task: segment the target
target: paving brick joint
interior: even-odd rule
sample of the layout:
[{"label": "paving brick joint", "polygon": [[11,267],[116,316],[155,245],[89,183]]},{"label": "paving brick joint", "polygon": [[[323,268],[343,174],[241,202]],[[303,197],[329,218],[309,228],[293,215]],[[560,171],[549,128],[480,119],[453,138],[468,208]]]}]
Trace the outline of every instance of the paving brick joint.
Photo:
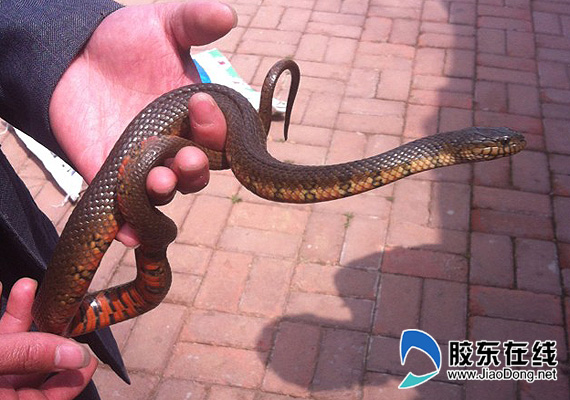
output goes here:
[{"label": "paving brick joint", "polygon": [[[244,190],[229,172],[213,173],[210,185],[198,194],[178,197],[164,209],[180,226],[180,235],[169,251],[175,283],[165,302],[152,313],[113,327],[134,384],[127,386],[104,365],[94,375],[103,399],[246,399],[251,400],[320,399],[568,399],[568,346],[570,339],[570,23],[570,5],[567,0],[225,0],[237,10],[240,24],[226,37],[209,46],[219,48],[248,82],[258,89],[269,66],[280,57],[292,57],[301,65],[302,79],[288,143],[280,141],[282,123],[274,123],[268,148],[279,158],[301,163],[336,163],[379,153],[418,137],[473,125],[508,126],[526,133],[529,148],[515,158],[426,172],[356,197],[312,206],[279,205],[262,200]],[[402,330],[415,328],[431,333],[447,355],[449,340],[557,340],[559,380],[555,381],[450,381],[443,372],[428,383],[406,391],[397,389],[407,371],[426,369],[426,360],[419,359],[400,366],[398,343]],[[41,168],[13,136],[2,135],[2,147],[42,209],[61,230],[71,210]],[[134,273],[133,255],[114,244],[93,284],[98,288],[130,279]],[[124,0],[131,5],[149,0]]]}]

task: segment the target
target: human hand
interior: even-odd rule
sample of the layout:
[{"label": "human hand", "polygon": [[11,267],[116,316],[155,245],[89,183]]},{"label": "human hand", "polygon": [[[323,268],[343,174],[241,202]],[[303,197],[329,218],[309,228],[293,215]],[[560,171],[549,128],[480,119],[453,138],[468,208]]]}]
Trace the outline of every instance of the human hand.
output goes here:
[{"label": "human hand", "polygon": [[[63,400],[75,398],[88,384],[97,367],[97,362],[87,349],[73,340],[50,334],[35,332],[28,332],[32,322],[31,309],[37,285],[35,281],[28,278],[22,278],[13,287],[8,300],[5,313],[0,319],[0,399],[19,400],[32,399],[36,400],[43,399]],[[57,372],[46,380],[47,374]]]},{"label": "human hand", "polygon": [[[105,18],[97,28],[82,51],[66,71],[57,85],[50,103],[50,122],[55,135],[62,148],[88,183],[93,178],[121,133],[136,114],[153,99],[172,89],[199,81],[199,77],[190,59],[189,46],[207,44],[221,37],[231,30],[236,21],[235,12],[228,6],[217,2],[196,1],[187,3],[162,4],[128,7],[117,10]],[[147,191],[154,203],[163,204],[171,200],[176,189],[184,193],[194,192],[203,188],[210,179],[206,155],[196,148],[186,147],[179,152],[169,167],[158,167],[152,170],[147,180]],[[209,95],[201,94],[192,97],[189,102],[190,118],[192,122],[192,140],[213,149],[221,150],[225,141],[226,124],[223,115]],[[116,237],[128,246],[137,244],[135,234],[125,225]]]}]

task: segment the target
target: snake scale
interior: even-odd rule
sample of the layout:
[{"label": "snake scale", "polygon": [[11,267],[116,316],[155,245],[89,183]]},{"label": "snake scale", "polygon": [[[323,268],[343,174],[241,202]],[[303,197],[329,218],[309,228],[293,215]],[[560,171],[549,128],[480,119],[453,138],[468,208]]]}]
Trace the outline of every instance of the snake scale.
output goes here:
[{"label": "snake scale", "polygon": [[[261,197],[278,202],[305,203],[319,202],[350,196],[385,185],[412,174],[434,168],[475,161],[489,160],[514,154],[523,149],[526,142],[521,134],[506,128],[472,128],[438,134],[401,145],[397,148],[369,158],[337,165],[305,166],[278,161],[268,153],[266,143],[271,120],[271,101],[277,80],[283,71],[290,71],[292,79],[285,119],[285,138],[289,124],[292,104],[298,88],[300,73],[297,64],[290,60],[280,60],[270,70],[263,85],[260,112],[256,112],[244,97],[227,87],[214,84],[198,84],[178,88],[158,98],[141,111],[128,126],[110,153],[107,159],[76,207],[63,231],[33,305],[33,317],[39,330],[67,336],[81,335],[139,315],[157,306],[164,298],[170,286],[171,274],[166,254],[167,245],[174,240],[177,232],[174,223],[151,205],[146,194],[145,183],[149,170],[175,154],[182,147],[194,143],[182,138],[190,127],[187,104],[190,97],[197,92],[206,92],[212,96],[223,112],[228,128],[225,150],[219,153],[198,146],[206,152],[212,169],[231,168],[237,179],[249,190]],[[137,275],[134,281],[108,289],[87,294],[90,283],[105,252],[113,240],[120,226],[126,222],[132,224],[142,244],[135,250]]]}]

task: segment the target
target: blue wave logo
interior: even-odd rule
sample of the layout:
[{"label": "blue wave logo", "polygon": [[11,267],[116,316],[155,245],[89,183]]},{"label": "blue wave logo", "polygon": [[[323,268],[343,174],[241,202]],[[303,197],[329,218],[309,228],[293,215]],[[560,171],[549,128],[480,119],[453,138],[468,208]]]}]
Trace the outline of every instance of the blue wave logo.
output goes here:
[{"label": "blue wave logo", "polygon": [[404,365],[407,356],[412,349],[416,349],[426,354],[432,361],[436,369],[429,373],[422,375],[416,375],[411,372],[410,371],[398,387],[400,389],[406,389],[415,387],[426,382],[438,374],[441,368],[441,351],[439,346],[433,337],[424,331],[414,329],[410,329],[402,332],[400,340],[400,353],[401,365]]}]

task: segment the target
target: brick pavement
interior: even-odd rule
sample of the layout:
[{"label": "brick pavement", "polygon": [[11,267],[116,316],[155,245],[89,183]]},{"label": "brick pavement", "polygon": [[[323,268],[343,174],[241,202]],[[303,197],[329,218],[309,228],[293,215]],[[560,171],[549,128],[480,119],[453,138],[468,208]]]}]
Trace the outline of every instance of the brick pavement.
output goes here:
[{"label": "brick pavement", "polygon": [[[570,392],[567,373],[570,332],[570,127],[570,5],[567,0],[461,0],[231,0],[239,15],[239,26],[227,37],[212,45],[224,51],[244,78],[258,88],[269,66],[279,57],[292,57],[300,63],[303,77],[288,143],[281,142],[281,123],[276,123],[268,147],[282,159],[316,164],[344,161],[377,153],[419,136],[474,125],[506,125],[527,133],[528,149],[514,158],[423,173],[358,197],[312,206],[279,205],[256,198],[240,187],[229,172],[213,173],[212,183],[200,194],[178,198],[165,208],[180,227],[180,235],[170,251],[175,283],[166,301],[153,312],[114,328],[134,384],[126,386],[103,365],[95,376],[104,399],[362,399],[567,399]],[[411,367],[418,374],[427,362],[420,357],[400,366],[397,339],[404,328],[424,329],[440,342],[445,356],[448,340],[557,340],[560,379],[555,382],[450,382],[443,373],[424,385],[403,392],[396,387]],[[61,230],[70,208],[58,206],[64,197],[47,181],[43,171],[11,136],[4,136],[2,145],[39,203]],[[96,287],[129,279],[134,273],[132,254],[115,245],[95,283]]]}]

